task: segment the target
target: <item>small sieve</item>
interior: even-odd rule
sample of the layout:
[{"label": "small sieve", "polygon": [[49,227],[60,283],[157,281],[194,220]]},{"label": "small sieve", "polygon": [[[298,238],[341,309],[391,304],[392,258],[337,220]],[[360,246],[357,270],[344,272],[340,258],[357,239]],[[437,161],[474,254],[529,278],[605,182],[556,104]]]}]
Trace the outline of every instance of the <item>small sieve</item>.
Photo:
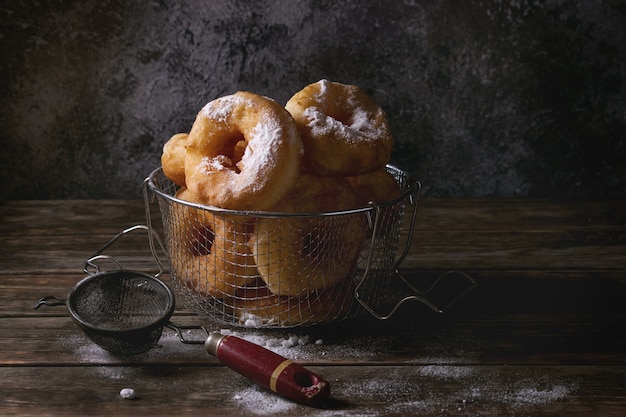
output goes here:
[{"label": "small sieve", "polygon": [[[91,341],[115,355],[128,356],[146,352],[157,344],[165,327],[173,329],[177,334],[181,342],[189,344],[203,344],[207,352],[217,357],[221,362],[237,372],[283,396],[304,404],[318,405],[328,399],[330,390],[329,383],[303,367],[263,347],[234,336],[225,336],[217,332],[211,333],[202,326],[179,326],[172,323],[170,319],[175,309],[175,297],[169,287],[158,278],[164,271],[154,249],[152,254],[159,265],[159,273],[152,275],[140,272],[124,270],[115,259],[101,253],[122,236],[135,230],[142,229],[150,231],[164,252],[165,250],[157,234],[146,226],[138,225],[120,232],[85,263],[84,271],[90,275],[77,282],[65,299],[57,296],[47,296],[40,299],[33,307],[66,305],[73,320]],[[111,260],[119,269],[115,271],[102,272],[95,261],[103,259]],[[182,330],[202,330],[206,336],[200,340],[187,339]]]},{"label": "small sieve", "polygon": [[[73,320],[89,339],[101,347],[115,354],[125,356],[145,352],[156,345],[161,336],[163,327],[170,324],[169,320],[175,309],[175,298],[169,287],[158,278],[164,272],[157,258],[160,270],[158,274],[152,275],[140,272],[126,270],[113,258],[101,253],[123,235],[138,229],[148,229],[144,226],[138,225],[122,231],[101,248],[96,254],[87,260],[84,270],[88,275],[76,284],[65,299],[55,296],[46,296],[39,300],[35,308],[42,306],[66,305]],[[109,260],[118,266],[118,270],[102,272],[96,261],[104,259]]]},{"label": "small sieve", "polygon": [[94,343],[113,353],[126,356],[144,352],[155,346],[161,335],[163,326],[167,325],[175,307],[173,294],[167,286],[153,276],[133,271],[116,271],[100,273],[85,278],[76,284],[69,294],[66,300],[53,296],[44,297],[34,306],[66,304],[72,318],[77,325]]}]

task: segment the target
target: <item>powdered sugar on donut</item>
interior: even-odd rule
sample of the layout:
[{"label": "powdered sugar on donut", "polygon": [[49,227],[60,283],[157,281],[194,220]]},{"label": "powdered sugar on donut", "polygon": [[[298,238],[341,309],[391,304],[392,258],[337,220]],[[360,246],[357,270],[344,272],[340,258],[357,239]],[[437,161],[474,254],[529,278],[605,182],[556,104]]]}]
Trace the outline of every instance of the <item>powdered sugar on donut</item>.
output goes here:
[{"label": "powdered sugar on donut", "polygon": [[275,150],[279,144],[283,135],[283,130],[279,123],[272,120],[264,120],[257,123],[251,132],[251,136],[247,141],[247,146],[240,162],[238,165],[242,171],[247,166],[255,166],[264,168],[269,166],[273,161],[275,154]]},{"label": "powdered sugar on donut", "polygon": [[331,98],[330,81],[323,79],[317,82],[319,89],[315,95],[315,100],[320,106],[312,106],[305,108],[303,114],[308,121],[307,125],[313,136],[323,136],[331,134],[335,134],[349,141],[372,141],[377,139],[382,133],[382,127],[376,127],[372,121],[381,120],[382,112],[379,108],[376,112],[369,112],[359,105],[357,98],[350,91],[345,98],[345,102],[350,113],[350,118],[345,123],[322,111],[325,107],[325,102]]},{"label": "powdered sugar on donut", "polygon": [[[295,144],[299,144],[299,153],[303,154],[303,149],[296,129],[287,127],[288,131],[285,131],[285,127],[276,120],[269,118],[261,118],[250,133],[250,138],[247,138],[247,145],[241,160],[236,164],[241,173],[248,167],[256,167],[255,170],[260,171],[271,170],[276,165],[277,151],[278,147],[282,146],[284,141],[292,142],[291,147]],[[252,176],[240,176],[238,186],[242,189],[249,187],[253,187],[259,182],[259,178]]]},{"label": "powdered sugar on donut", "polygon": [[338,83],[325,80],[321,80],[307,86],[292,96],[285,105],[301,132],[305,150],[303,161],[306,169],[323,175],[338,176],[353,176],[367,173],[382,169],[390,159],[394,141],[385,114],[375,101],[357,86]]},{"label": "powdered sugar on donut", "polygon": [[[285,133],[281,124],[268,117],[261,118],[250,133],[250,137],[246,138],[247,145],[241,160],[235,165],[231,159],[224,155],[218,155],[214,157],[204,157],[201,163],[203,171],[207,174],[217,171],[229,170],[233,171],[244,172],[247,167],[257,167],[254,169],[269,169],[275,162],[276,149],[283,139]],[[205,105],[201,111],[202,116],[214,121],[228,124],[232,118],[234,109],[238,107],[251,108],[255,105],[252,101],[236,95],[230,95],[215,100]],[[240,175],[235,185],[238,190],[253,187],[259,179],[252,176]],[[293,138],[297,133],[294,128],[286,137]]]},{"label": "powdered sugar on donut", "polygon": [[328,94],[328,91],[329,81],[325,79],[321,79],[323,80],[318,81],[319,88],[319,92],[315,95],[317,100],[322,101],[326,99]]},{"label": "powdered sugar on donut", "polygon": [[236,95],[232,95],[228,96],[222,97],[208,103],[202,108],[201,113],[202,116],[208,119],[224,123],[231,117],[233,110],[238,106],[244,105],[248,107],[253,104],[251,101]]},{"label": "powdered sugar on donut", "polygon": [[[270,167],[275,161],[276,150],[285,136],[290,139],[297,138],[298,133],[294,127],[288,132],[284,132],[283,127],[278,121],[268,118],[259,118],[259,122],[255,125],[248,138],[246,138],[247,146],[241,159],[236,165],[237,169],[241,172],[247,167]],[[246,108],[252,108],[255,104],[251,101],[236,95],[231,95],[220,98],[207,104],[202,110],[202,115],[209,119],[224,123],[228,123],[235,108],[242,106]],[[206,172],[228,169],[234,170],[235,164],[227,156],[219,155],[213,158],[205,158]],[[245,181],[239,181],[239,187],[243,188],[254,185]],[[251,182],[255,179],[251,177],[249,178]],[[301,147],[300,153],[304,152]]]},{"label": "powdered sugar on donut", "polygon": [[[217,171],[238,169],[240,173],[247,167],[270,167],[274,162],[275,151],[284,135],[283,126],[276,121],[269,118],[261,118],[250,133],[250,137],[246,138],[247,145],[241,160],[235,165],[231,159],[224,155],[219,155],[212,157],[204,157],[201,162],[203,171],[207,174]],[[233,95],[220,98],[204,106],[201,112],[203,117],[217,122],[228,123],[232,117],[233,109],[239,106],[250,108],[254,105],[253,101]],[[240,189],[251,186],[254,178],[249,176],[247,183],[242,176],[238,184]],[[290,139],[296,134],[295,129],[287,134]]]},{"label": "powdered sugar on donut", "polygon": [[200,164],[200,168],[204,174],[210,174],[211,172],[220,171],[228,169],[232,169],[233,164],[229,158],[224,155],[219,155],[215,157],[203,157]]},{"label": "powdered sugar on donut", "polygon": [[341,137],[347,141],[357,142],[358,141],[373,141],[377,139],[381,133],[370,121],[371,119],[368,114],[363,108],[355,107],[349,125],[345,124],[338,120],[322,112],[319,108],[313,107],[309,107],[304,110],[304,115],[308,121],[307,125],[310,131],[313,136],[324,136],[334,134]]},{"label": "powdered sugar on donut", "polygon": [[371,117],[363,108],[354,106],[352,115],[350,127],[351,128],[360,132],[369,133],[378,133],[379,130],[375,128],[371,122]]}]

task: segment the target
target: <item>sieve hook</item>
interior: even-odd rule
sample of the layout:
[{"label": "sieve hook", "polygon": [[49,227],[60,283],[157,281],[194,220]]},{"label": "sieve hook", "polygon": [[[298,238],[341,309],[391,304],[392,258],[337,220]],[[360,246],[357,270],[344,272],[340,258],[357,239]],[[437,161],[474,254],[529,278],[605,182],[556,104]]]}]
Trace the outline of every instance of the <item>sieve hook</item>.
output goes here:
[{"label": "sieve hook", "polygon": [[[207,339],[211,334],[206,327],[202,326],[183,326],[177,325],[171,322],[169,322],[164,325],[177,333],[177,335],[180,341],[185,344],[205,344]],[[197,330],[203,332],[203,338],[199,339],[191,339],[187,337],[183,334],[183,330]]]},{"label": "sieve hook", "polygon": [[47,296],[43,297],[34,305],[34,309],[37,309],[43,305],[48,306],[53,306],[66,305],[66,299],[58,296],[50,295],[52,296]]}]

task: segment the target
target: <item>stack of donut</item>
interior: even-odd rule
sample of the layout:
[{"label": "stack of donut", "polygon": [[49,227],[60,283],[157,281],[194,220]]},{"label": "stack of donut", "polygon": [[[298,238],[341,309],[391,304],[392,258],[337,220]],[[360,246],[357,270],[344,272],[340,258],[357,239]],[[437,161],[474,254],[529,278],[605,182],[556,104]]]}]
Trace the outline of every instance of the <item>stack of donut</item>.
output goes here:
[{"label": "stack of donut", "polygon": [[[172,205],[170,234],[176,243],[170,245],[173,272],[194,291],[202,295],[224,300],[243,324],[290,326],[331,321],[346,313],[353,296],[349,283],[369,226],[360,217],[344,213],[348,210],[366,206],[369,202],[384,203],[400,196],[399,185],[386,169],[394,143],[385,114],[373,100],[356,86],[322,80],[307,86],[292,97],[284,107],[272,99],[249,92],[239,92],[213,100],[201,109],[189,133],[177,133],[164,145],[161,159],[164,175],[179,187],[176,198],[209,207],[205,210],[182,204]],[[337,214],[314,216],[313,213]]]}]

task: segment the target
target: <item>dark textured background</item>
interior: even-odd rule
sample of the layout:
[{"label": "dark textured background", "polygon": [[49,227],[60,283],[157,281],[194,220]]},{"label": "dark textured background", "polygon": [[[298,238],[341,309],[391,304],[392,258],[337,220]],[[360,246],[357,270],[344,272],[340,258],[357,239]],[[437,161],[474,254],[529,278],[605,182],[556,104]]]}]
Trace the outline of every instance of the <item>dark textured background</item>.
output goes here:
[{"label": "dark textured background", "polygon": [[359,85],[377,100],[388,114],[397,142],[392,162],[420,177],[429,196],[576,197],[610,198],[626,196],[626,102],[626,6],[623,1],[458,1],[454,0],[356,1],[283,0],[279,1],[152,1],[140,2],[87,0],[46,2],[12,1],[0,5],[0,175],[0,199],[140,197],[142,180],[159,164],[162,145],[174,133],[189,130],[198,110],[209,100],[243,89],[270,96],[283,103],[304,85],[322,78]]}]

